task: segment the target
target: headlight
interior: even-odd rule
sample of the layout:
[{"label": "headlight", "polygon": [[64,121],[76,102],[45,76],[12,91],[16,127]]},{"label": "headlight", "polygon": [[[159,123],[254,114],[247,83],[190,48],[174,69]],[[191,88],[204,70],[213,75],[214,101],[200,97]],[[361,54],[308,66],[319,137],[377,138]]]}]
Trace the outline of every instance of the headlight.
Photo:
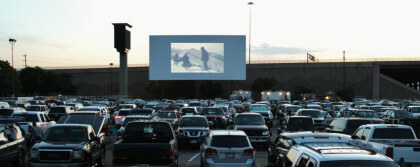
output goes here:
[{"label": "headlight", "polygon": [[73,159],[82,159],[83,157],[83,151],[81,150],[77,151],[73,151],[72,154]]},{"label": "headlight", "polygon": [[205,132],[204,130],[202,133],[202,136],[206,136],[207,134],[206,130]]},{"label": "headlight", "polygon": [[269,135],[270,133],[268,130],[266,131],[265,132],[264,130],[263,135]]},{"label": "headlight", "polygon": [[37,150],[31,150],[31,158],[36,158],[34,159],[38,158],[39,154],[39,151]]}]

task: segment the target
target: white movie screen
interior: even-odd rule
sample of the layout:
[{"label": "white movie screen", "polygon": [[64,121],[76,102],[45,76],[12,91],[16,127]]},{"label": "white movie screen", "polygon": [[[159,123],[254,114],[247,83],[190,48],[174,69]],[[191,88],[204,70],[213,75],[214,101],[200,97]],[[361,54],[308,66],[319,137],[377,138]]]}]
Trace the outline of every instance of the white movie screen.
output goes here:
[{"label": "white movie screen", "polygon": [[150,35],[149,52],[149,80],[246,80],[246,48],[245,35]]},{"label": "white movie screen", "polygon": [[171,73],[224,73],[224,43],[171,43]]}]

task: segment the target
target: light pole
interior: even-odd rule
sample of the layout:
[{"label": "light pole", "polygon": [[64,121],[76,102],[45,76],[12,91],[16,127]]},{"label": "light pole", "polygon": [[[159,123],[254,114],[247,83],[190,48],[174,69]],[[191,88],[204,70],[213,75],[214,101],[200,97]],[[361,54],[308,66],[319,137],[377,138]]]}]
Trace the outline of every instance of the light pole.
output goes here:
[{"label": "light pole", "polygon": [[248,5],[250,6],[250,10],[249,23],[249,64],[251,64],[251,9],[253,8],[251,8],[254,3],[253,2],[249,2]]},{"label": "light pole", "polygon": [[113,63],[108,64],[110,65],[110,79],[111,93],[110,91],[112,97],[113,95],[113,82],[112,69]]},{"label": "light pole", "polygon": [[9,38],[9,43],[11,44],[12,56],[12,98],[14,98],[14,62],[13,49],[15,44],[17,40],[12,38]]}]

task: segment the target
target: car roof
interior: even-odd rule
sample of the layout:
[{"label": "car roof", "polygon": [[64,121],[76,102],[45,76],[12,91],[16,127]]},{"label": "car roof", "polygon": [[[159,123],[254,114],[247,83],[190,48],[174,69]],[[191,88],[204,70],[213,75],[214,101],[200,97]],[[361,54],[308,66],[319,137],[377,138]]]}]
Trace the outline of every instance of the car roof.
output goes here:
[{"label": "car roof", "polygon": [[246,136],[246,133],[244,131],[238,130],[213,130],[209,133],[213,136],[217,136],[221,135],[219,136],[233,135],[238,136],[238,135],[242,136]]},{"label": "car roof", "polygon": [[248,112],[246,113],[239,113],[235,116],[248,115],[257,115],[261,116],[261,114],[259,113]]},{"label": "car roof", "polygon": [[389,161],[393,162],[393,160],[381,154],[375,153],[375,152],[358,148],[347,143],[311,143],[307,144],[292,146],[317,159],[322,162],[322,161],[345,160],[370,160]]},{"label": "car roof", "polygon": [[56,124],[52,127],[76,127],[74,126],[79,127],[88,127],[92,125],[84,124]]},{"label": "car roof", "polygon": [[412,127],[407,125],[393,124],[365,124],[367,125],[362,125],[360,126],[368,127],[383,128],[387,128],[391,127],[396,128],[406,128],[408,129]]},{"label": "car roof", "polygon": [[181,118],[188,117],[192,117],[203,118],[207,118],[205,116],[199,115],[184,115],[186,116],[182,116]]},{"label": "car roof", "polygon": [[286,132],[279,134],[282,136],[289,138],[297,138],[314,137],[336,137],[347,138],[351,136],[347,135],[338,133],[320,132],[306,131],[303,132]]}]

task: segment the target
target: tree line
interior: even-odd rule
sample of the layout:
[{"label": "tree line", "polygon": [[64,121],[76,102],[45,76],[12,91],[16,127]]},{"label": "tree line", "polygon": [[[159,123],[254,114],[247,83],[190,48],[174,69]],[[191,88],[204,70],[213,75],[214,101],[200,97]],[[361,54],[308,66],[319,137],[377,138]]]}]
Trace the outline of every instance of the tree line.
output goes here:
[{"label": "tree line", "polygon": [[11,96],[12,92],[12,79],[14,75],[14,82],[15,96],[19,96],[50,95],[56,95],[60,94],[65,95],[71,95],[75,94],[77,90],[76,86],[72,82],[72,75],[65,73],[61,73],[50,71],[45,70],[38,66],[34,67],[27,67],[18,71],[10,66],[10,62],[0,60],[0,96],[5,97]]}]

